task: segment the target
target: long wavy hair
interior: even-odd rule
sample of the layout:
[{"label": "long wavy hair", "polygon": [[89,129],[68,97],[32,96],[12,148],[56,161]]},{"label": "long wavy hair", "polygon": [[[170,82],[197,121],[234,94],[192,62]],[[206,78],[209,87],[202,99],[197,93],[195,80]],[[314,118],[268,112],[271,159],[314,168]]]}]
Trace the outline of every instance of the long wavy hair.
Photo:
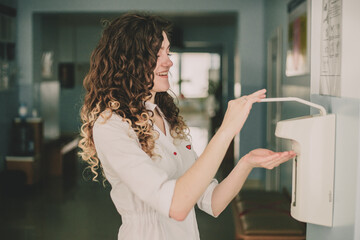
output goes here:
[{"label": "long wavy hair", "polygon": [[[84,161],[88,163],[91,171],[94,175],[92,179],[96,182],[100,173],[106,179],[100,161],[97,156],[93,138],[93,125],[100,115],[107,120],[113,113],[122,117],[135,132],[143,150],[151,157],[155,155],[154,151],[155,141],[158,137],[158,133],[153,128],[153,111],[147,110],[144,103],[151,98],[151,90],[154,85],[154,72],[157,62],[157,55],[163,41],[163,31],[170,38],[171,23],[159,17],[140,13],[128,13],[108,23],[97,46],[92,53],[90,60],[90,69],[83,82],[86,93],[81,111],[82,127],[81,125],[80,155]],[[160,107],[171,127],[171,134],[174,138],[187,139],[189,130],[179,113],[179,109],[175,104],[173,98],[166,92],[158,92],[155,97],[155,103]],[[110,114],[104,114],[106,109]]]}]

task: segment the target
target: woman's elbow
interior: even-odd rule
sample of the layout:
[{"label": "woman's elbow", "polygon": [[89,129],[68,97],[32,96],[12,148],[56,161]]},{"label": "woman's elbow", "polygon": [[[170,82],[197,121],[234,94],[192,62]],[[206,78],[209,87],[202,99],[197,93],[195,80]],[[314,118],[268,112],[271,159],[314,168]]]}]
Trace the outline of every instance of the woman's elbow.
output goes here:
[{"label": "woman's elbow", "polygon": [[217,217],[222,213],[220,212],[213,212],[212,216],[215,218],[219,218]]},{"label": "woman's elbow", "polygon": [[215,207],[213,203],[215,202],[212,202],[211,207],[211,212],[210,216],[211,215],[215,218],[216,218],[222,213],[226,206],[221,208],[217,207]]},{"label": "woman's elbow", "polygon": [[179,210],[177,211],[171,208],[169,214],[169,216],[173,219],[177,221],[184,221],[187,217],[190,211],[184,210]]}]

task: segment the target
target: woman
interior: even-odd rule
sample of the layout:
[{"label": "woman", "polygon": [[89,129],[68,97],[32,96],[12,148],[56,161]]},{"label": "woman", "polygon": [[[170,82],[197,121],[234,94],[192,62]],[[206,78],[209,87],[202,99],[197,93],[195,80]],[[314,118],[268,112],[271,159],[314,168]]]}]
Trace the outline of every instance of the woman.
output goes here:
[{"label": "woman", "polygon": [[86,161],[97,179],[99,170],[112,186],[111,197],[123,221],[118,234],[118,239],[200,239],[193,205],[197,203],[200,209],[215,217],[219,215],[240,190],[246,178],[254,167],[264,167],[270,169],[295,156],[294,152],[275,153],[264,149],[254,150],[241,159],[230,174],[219,184],[214,178],[227,149],[233,138],[241,129],[253,104],[265,97],[265,89],[229,102],[225,116],[221,126],[202,154],[197,158],[189,139],[187,126],[179,115],[179,111],[172,98],[167,92],[169,88],[168,73],[173,64],[169,58],[169,38],[170,24],[166,21],[155,16],[133,13],[124,15],[110,23],[105,29],[98,45],[92,54],[90,70],[84,81],[84,86],[87,92],[81,114],[83,122],[80,145],[82,158]]}]

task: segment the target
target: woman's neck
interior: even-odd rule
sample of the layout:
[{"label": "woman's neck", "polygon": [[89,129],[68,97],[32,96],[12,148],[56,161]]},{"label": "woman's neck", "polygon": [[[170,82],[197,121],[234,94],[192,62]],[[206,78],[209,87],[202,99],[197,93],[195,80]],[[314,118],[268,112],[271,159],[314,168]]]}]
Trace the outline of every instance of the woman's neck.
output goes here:
[{"label": "woman's neck", "polygon": [[152,96],[151,97],[148,101],[149,101],[149,102],[154,104],[155,102],[155,98],[156,92],[151,91]]}]

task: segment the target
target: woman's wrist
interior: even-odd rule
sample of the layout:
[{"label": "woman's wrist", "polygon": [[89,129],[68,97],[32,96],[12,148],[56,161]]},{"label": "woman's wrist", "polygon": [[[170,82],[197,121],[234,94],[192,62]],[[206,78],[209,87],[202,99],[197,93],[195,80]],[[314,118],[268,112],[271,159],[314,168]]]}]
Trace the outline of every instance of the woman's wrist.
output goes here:
[{"label": "woman's wrist", "polygon": [[251,170],[256,166],[252,166],[254,165],[250,163],[249,158],[249,154],[246,154],[246,155],[242,157],[239,161],[239,165],[240,164],[245,168]]},{"label": "woman's wrist", "polygon": [[223,137],[223,138],[230,139],[232,140],[235,136],[237,134],[233,132],[235,131],[229,127],[224,127],[226,126],[221,125],[217,131],[216,134],[217,134]]}]

